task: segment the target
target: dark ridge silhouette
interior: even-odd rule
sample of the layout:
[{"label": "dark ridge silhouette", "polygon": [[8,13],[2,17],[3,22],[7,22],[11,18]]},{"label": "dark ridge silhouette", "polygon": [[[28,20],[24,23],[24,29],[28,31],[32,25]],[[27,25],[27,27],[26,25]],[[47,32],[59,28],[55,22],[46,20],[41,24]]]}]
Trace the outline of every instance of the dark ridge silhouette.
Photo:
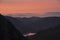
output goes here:
[{"label": "dark ridge silhouette", "polygon": [[14,27],[10,21],[0,14],[0,40],[26,40],[26,38],[22,36],[22,34]]},{"label": "dark ridge silhouette", "polygon": [[35,35],[30,37],[26,37],[29,38],[32,40],[60,40],[60,24],[59,24],[57,25],[53,28],[50,28],[39,32]]}]

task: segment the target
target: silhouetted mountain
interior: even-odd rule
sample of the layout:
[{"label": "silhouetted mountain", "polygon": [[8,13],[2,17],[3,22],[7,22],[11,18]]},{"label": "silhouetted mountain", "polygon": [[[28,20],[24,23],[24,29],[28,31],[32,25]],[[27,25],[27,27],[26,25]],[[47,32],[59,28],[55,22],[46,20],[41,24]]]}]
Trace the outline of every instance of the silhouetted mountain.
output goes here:
[{"label": "silhouetted mountain", "polygon": [[4,17],[5,16],[0,15],[0,40],[26,40],[19,31],[19,30],[16,29],[9,20]]},{"label": "silhouetted mountain", "polygon": [[35,35],[30,37],[26,37],[32,40],[60,40],[60,24],[56,25],[54,28],[50,28],[39,32]]},{"label": "silhouetted mountain", "polygon": [[14,26],[24,34],[27,33],[32,32],[36,33],[40,31],[45,30],[49,28],[53,28],[57,25],[60,24],[60,17],[49,17],[43,18],[35,17],[27,18],[23,18],[15,17],[17,18],[9,17],[5,17],[7,18],[12,22]]}]

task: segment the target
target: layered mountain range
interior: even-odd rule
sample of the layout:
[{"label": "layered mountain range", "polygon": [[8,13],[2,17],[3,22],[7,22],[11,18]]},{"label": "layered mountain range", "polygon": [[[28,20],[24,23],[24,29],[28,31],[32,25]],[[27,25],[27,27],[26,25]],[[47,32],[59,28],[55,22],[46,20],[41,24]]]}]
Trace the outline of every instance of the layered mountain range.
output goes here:
[{"label": "layered mountain range", "polygon": [[47,17],[52,16],[56,16],[60,17],[60,12],[48,12],[42,15],[38,14],[40,15],[32,13],[22,13],[12,14],[8,14],[8,16],[17,17],[33,17],[31,16],[36,17]]}]

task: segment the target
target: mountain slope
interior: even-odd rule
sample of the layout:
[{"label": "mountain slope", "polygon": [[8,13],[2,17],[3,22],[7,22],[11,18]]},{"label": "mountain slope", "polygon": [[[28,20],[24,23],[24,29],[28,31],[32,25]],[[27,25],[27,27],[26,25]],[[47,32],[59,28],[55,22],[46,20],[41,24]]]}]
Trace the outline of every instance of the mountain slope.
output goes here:
[{"label": "mountain slope", "polygon": [[25,40],[25,38],[23,36],[19,31],[20,30],[17,30],[11,22],[6,18],[5,17],[5,16],[0,15],[0,40]]},{"label": "mountain slope", "polygon": [[51,17],[41,18],[37,17],[25,18],[21,18],[15,17],[17,18],[9,17],[5,17],[7,18],[12,22],[14,26],[24,34],[26,33],[33,32],[37,32],[50,28],[52,28],[58,24],[60,24],[60,17]]}]

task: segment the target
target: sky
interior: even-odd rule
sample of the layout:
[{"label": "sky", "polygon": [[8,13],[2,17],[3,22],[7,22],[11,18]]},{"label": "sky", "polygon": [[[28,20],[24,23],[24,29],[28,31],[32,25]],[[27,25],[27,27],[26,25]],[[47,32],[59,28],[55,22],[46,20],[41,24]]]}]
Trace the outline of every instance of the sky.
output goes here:
[{"label": "sky", "polygon": [[60,12],[60,0],[1,0],[0,3],[0,13],[4,14],[2,15],[14,14],[12,15],[16,14],[20,14],[31,13],[35,15],[42,15],[48,12]]}]

